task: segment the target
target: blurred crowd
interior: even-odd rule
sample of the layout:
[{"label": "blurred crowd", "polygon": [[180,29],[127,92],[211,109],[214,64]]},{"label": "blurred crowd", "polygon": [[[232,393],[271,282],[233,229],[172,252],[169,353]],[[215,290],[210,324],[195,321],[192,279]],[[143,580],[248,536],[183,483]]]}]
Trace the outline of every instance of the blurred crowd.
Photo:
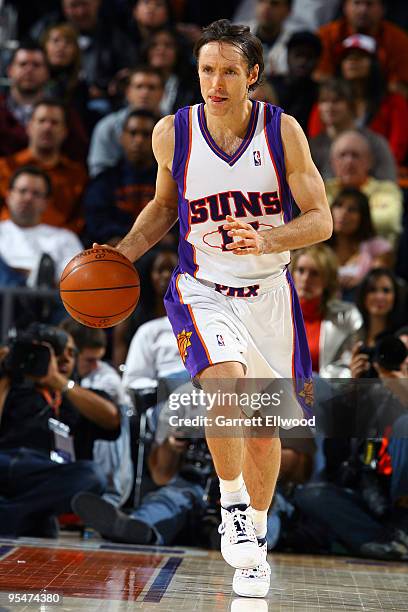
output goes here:
[{"label": "blurred crowd", "polygon": [[[74,255],[94,242],[116,245],[154,194],[157,166],[152,150],[152,131],[159,118],[184,106],[202,102],[192,49],[203,27],[220,17],[247,24],[263,43],[266,71],[264,81],[250,96],[280,106],[299,121],[309,140],[312,157],[323,178],[334,222],[333,236],[325,243],[292,253],[291,270],[301,303],[312,358],[320,426],[306,437],[284,437],[281,474],[269,518],[269,549],[305,552],[338,552],[384,559],[408,560],[408,385],[408,291],[408,22],[404,0],[223,0],[165,0],[38,0],[29,6],[19,0],[0,0],[0,304],[2,308],[0,402],[0,535],[57,535],[59,516],[74,512],[81,522],[115,542],[168,544],[182,542],[216,548],[220,492],[204,440],[187,440],[168,428],[168,414],[157,396],[157,382],[165,379],[168,393],[188,380],[162,302],[177,256],[178,230],[175,226],[153,250],[136,263],[142,282],[141,300],[133,316],[110,331],[88,329],[68,319],[56,293],[62,269]],[[44,373],[33,372],[18,345],[46,342],[50,348]],[[351,431],[344,427],[354,401],[366,426]],[[359,380],[371,379],[371,386],[352,387]]]}]

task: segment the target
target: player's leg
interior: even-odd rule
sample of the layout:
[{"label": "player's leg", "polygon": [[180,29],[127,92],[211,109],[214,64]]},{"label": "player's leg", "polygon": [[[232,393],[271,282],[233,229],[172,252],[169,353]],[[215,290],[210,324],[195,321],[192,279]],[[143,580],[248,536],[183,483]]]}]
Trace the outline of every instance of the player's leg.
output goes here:
[{"label": "player's leg", "polygon": [[[221,551],[226,561],[235,568],[246,568],[253,567],[259,563],[261,557],[250,513],[249,505],[250,501],[242,473],[244,449],[243,431],[235,431],[236,435],[228,437],[223,430],[213,426],[206,429],[206,438],[220,483],[222,514],[222,523],[220,527],[221,538]],[[205,393],[214,394],[221,392],[227,394],[233,394],[237,389],[237,381],[245,376],[244,368],[240,362],[223,362],[204,369],[198,376],[202,388]],[[238,407],[231,404],[229,399],[228,405],[214,405],[211,411],[211,415],[213,424],[218,415],[228,417],[236,416],[240,414]]]}]

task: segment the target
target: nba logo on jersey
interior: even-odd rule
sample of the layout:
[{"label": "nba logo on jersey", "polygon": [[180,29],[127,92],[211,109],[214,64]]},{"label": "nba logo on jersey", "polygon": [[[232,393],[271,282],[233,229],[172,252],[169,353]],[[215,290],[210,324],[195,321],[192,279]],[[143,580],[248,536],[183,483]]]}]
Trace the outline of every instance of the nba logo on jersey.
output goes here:
[{"label": "nba logo on jersey", "polygon": [[261,164],[261,155],[259,150],[255,150],[253,153],[254,161],[255,166],[260,166]]},{"label": "nba logo on jersey", "polygon": [[219,346],[225,346],[224,340],[222,335],[218,334],[216,335],[217,341]]}]

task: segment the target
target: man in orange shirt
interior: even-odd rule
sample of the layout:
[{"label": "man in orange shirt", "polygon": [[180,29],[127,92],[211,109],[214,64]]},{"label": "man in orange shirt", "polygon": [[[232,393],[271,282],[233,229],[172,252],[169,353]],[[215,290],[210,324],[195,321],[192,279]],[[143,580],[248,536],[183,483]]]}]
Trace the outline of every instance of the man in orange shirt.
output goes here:
[{"label": "man in orange shirt", "polygon": [[408,62],[403,59],[408,57],[408,35],[400,28],[388,21],[384,20],[384,0],[345,0],[343,10],[344,15],[341,19],[328,23],[320,28],[319,33],[323,46],[323,50],[316,73],[318,79],[323,79],[334,74],[336,65],[342,52],[342,41],[353,33],[361,33],[371,36],[376,39],[379,59],[386,78],[392,90],[398,90],[406,95],[408,91]]},{"label": "man in orange shirt", "polygon": [[4,203],[10,177],[20,166],[33,165],[46,171],[52,182],[52,195],[42,218],[43,223],[71,230],[78,233],[83,229],[84,221],[81,206],[82,195],[87,179],[85,167],[80,163],[73,161],[61,154],[61,147],[67,135],[66,114],[65,106],[57,101],[49,99],[44,99],[36,104],[27,127],[29,147],[15,154],[0,159],[0,220],[8,219],[9,213]]}]

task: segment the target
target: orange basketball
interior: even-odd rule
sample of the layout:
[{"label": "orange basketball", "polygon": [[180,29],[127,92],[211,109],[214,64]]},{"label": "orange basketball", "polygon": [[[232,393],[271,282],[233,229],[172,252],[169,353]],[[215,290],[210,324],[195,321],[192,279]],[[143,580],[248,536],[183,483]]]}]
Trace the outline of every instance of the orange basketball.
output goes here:
[{"label": "orange basketball", "polygon": [[105,328],[112,327],[127,318],[133,311],[138,303],[140,292],[140,284],[138,272],[127,258],[115,250],[108,248],[98,247],[83,251],[71,259],[62,273],[60,283],[60,294],[64,305],[69,314],[79,322],[90,327]]}]

